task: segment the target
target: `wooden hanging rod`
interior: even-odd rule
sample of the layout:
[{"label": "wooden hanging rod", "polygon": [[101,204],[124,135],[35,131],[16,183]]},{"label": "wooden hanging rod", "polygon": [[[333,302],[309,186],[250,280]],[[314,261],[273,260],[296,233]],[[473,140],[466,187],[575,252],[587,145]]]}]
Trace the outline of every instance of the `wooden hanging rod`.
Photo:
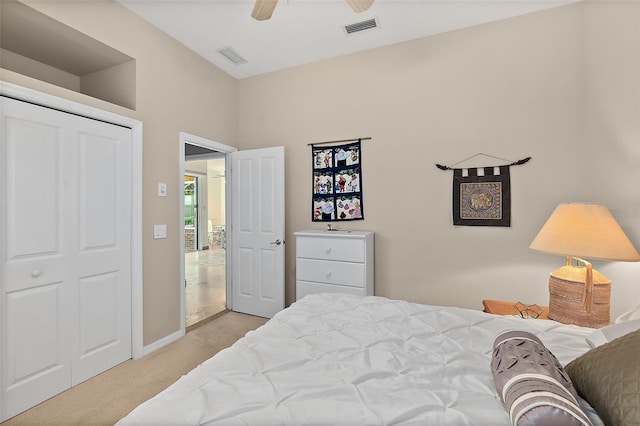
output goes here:
[{"label": "wooden hanging rod", "polygon": [[[483,155],[494,158],[506,161],[510,161],[511,160],[507,160],[485,154],[480,153],[454,164],[450,166],[448,166],[436,163],[435,166],[441,170],[453,170],[455,166],[461,163],[479,155]],[[522,165],[527,163],[532,157],[526,157],[526,158],[516,161],[514,161],[506,165],[509,166]]]},{"label": "wooden hanging rod", "polygon": [[309,143],[306,145],[311,146],[325,144],[337,143],[350,142],[369,140],[373,139],[371,138],[373,137],[364,137],[360,138],[356,138],[339,140],[338,140],[319,142]]}]

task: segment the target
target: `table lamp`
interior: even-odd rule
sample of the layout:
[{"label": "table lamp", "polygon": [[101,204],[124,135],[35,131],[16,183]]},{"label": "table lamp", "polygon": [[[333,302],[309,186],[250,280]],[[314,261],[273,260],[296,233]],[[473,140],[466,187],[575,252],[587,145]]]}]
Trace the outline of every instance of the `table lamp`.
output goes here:
[{"label": "table lamp", "polygon": [[[582,258],[618,261],[640,261],[640,255],[606,207],[601,204],[588,204],[568,203],[558,205],[530,245],[531,249],[546,253],[566,256],[566,265],[551,273],[549,281],[549,310],[548,317],[559,322],[597,328],[610,324],[610,301],[611,281],[593,268],[591,264]],[[572,265],[574,258],[577,265]]]}]

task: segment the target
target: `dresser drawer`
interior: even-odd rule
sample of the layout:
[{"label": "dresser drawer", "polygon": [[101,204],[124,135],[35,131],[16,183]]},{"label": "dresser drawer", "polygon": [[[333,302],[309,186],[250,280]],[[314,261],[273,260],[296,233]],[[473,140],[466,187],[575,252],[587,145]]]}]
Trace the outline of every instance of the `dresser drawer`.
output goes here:
[{"label": "dresser drawer", "polygon": [[330,284],[302,281],[296,281],[296,300],[300,300],[305,296],[309,294],[322,293],[344,293],[364,296],[365,292],[364,288],[343,286]]},{"label": "dresser drawer", "polygon": [[358,263],[318,260],[302,258],[298,258],[296,263],[297,273],[297,277],[299,280],[333,284],[355,287],[364,287],[365,279],[365,267],[363,263]]},{"label": "dresser drawer", "polygon": [[365,242],[361,239],[326,237],[299,237],[296,242],[296,254],[298,258],[306,258],[332,260],[337,260],[349,262],[365,262]]}]

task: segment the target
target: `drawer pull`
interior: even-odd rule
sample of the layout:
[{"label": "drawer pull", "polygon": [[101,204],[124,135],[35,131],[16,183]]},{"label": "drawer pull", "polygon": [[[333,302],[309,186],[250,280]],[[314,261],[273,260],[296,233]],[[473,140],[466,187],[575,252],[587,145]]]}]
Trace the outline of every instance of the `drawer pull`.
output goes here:
[{"label": "drawer pull", "polygon": [[34,278],[39,278],[37,277],[41,276],[42,272],[40,270],[36,269],[32,271],[31,276]]},{"label": "drawer pull", "polygon": [[326,254],[330,254],[332,250],[332,248],[330,247],[325,250]]},{"label": "drawer pull", "polygon": [[326,277],[326,278],[330,278],[332,274],[332,271],[328,271],[325,273]]}]

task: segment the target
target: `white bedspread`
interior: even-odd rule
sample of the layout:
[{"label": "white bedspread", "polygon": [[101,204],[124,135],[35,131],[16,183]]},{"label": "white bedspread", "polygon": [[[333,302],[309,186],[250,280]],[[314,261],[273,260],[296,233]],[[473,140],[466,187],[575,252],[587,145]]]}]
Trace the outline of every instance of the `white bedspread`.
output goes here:
[{"label": "white bedspread", "polygon": [[[424,305],[382,298],[332,294],[309,295],[279,313],[266,324],[208,360],[152,399],[142,404],[117,425],[289,425],[384,425],[407,424],[430,425],[509,425],[509,419],[496,392],[490,368],[493,340],[498,333],[507,329],[528,330],[539,337],[564,365],[590,348],[584,338],[592,329],[565,325],[550,321],[491,315],[475,310]],[[601,423],[591,409],[593,424]]]}]

